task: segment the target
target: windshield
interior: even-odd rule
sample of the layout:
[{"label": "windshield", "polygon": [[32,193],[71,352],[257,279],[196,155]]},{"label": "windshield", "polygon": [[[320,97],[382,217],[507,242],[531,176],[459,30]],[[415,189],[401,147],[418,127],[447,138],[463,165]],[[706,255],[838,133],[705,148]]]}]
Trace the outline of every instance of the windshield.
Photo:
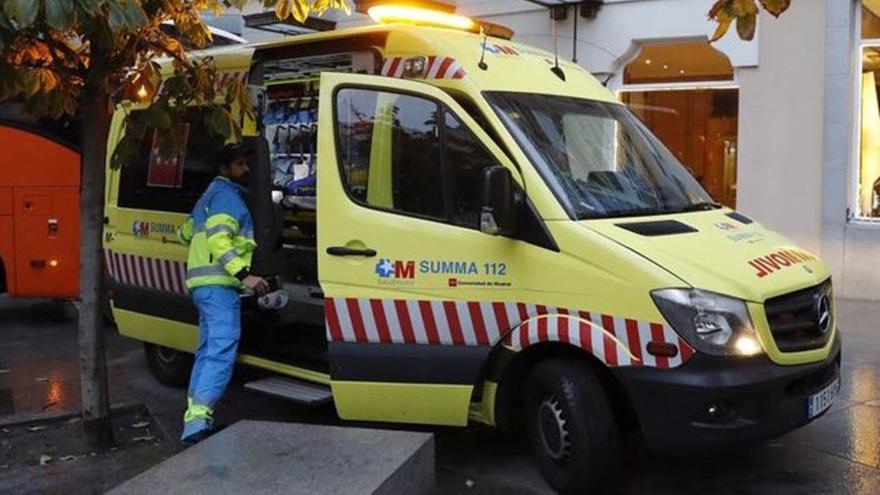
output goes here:
[{"label": "windshield", "polygon": [[534,94],[493,92],[486,95],[496,112],[572,217],[579,219],[660,214],[715,208],[719,207],[673,155],[633,114],[622,105],[574,98]]}]

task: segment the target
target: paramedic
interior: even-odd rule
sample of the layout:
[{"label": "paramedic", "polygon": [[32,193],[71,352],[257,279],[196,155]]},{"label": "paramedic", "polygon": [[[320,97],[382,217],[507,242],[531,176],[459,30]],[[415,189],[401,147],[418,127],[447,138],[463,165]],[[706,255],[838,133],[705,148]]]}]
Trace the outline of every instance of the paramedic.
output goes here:
[{"label": "paramedic", "polygon": [[268,283],[262,278],[249,273],[252,254],[255,248],[253,221],[244,200],[250,170],[245,150],[237,145],[228,145],[220,151],[217,163],[219,173],[198,201],[193,211],[179,232],[180,238],[189,248],[186,285],[192,294],[199,313],[199,340],[188,391],[188,402],[181,441],[187,447],[209,436],[213,431],[213,408],[221,397],[231,378],[240,334],[240,304],[239,293],[242,289],[260,295],[269,289]]}]

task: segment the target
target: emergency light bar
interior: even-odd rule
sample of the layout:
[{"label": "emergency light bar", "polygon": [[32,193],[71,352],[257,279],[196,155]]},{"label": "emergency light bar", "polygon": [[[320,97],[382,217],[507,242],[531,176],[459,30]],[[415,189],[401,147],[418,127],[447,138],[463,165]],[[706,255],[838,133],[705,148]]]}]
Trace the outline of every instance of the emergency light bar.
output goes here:
[{"label": "emergency light bar", "polygon": [[387,23],[400,22],[468,30],[473,30],[477,24],[471,19],[464,16],[417,7],[396,5],[374,5],[368,9],[368,15],[378,23]]}]

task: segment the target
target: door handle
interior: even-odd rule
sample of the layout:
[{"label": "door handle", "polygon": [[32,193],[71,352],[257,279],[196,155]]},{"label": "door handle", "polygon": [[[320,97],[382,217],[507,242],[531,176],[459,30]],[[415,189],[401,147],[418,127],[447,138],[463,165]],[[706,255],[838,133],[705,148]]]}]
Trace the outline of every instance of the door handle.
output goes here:
[{"label": "door handle", "polygon": [[352,248],[336,246],[332,247],[328,247],[326,251],[328,255],[339,256],[356,256],[373,257],[377,255],[377,253],[374,249],[366,248]]}]

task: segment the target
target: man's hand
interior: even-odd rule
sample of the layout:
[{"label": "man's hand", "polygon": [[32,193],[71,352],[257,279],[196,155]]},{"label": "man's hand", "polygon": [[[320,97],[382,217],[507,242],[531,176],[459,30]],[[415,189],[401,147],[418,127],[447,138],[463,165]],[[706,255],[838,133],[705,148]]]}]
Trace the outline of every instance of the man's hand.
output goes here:
[{"label": "man's hand", "polygon": [[242,283],[247,290],[251,291],[257,295],[262,295],[268,292],[270,287],[267,281],[261,277],[253,275],[247,275],[242,281]]}]

